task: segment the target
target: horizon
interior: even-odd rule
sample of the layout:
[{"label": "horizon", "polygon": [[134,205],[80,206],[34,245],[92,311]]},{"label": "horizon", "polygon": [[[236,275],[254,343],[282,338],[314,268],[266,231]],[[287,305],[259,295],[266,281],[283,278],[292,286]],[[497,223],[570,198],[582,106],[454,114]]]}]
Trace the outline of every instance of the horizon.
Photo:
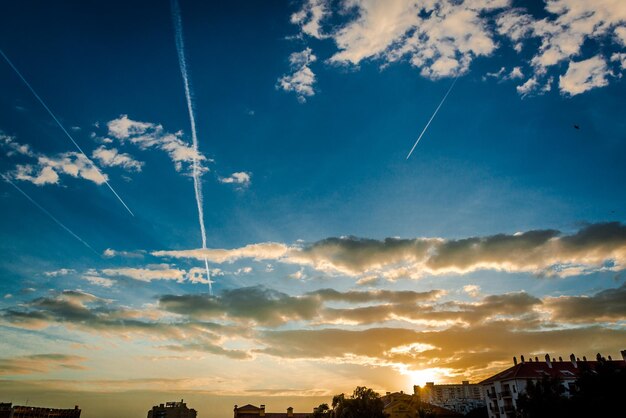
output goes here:
[{"label": "horizon", "polygon": [[379,392],[409,390],[428,381],[439,383],[478,382],[512,365],[513,356],[619,355],[626,340],[626,118],[626,7],[614,0],[591,4],[583,0],[387,0],[323,0],[208,2],[178,0],[122,2],[114,1],[7,4],[0,18],[0,312],[0,391],[24,402],[64,400],[88,407],[87,418],[103,417],[107,409],[144,411],[171,398],[197,399],[203,417],[221,417],[231,399],[277,399],[278,412],[292,399],[300,406],[364,385]]}]

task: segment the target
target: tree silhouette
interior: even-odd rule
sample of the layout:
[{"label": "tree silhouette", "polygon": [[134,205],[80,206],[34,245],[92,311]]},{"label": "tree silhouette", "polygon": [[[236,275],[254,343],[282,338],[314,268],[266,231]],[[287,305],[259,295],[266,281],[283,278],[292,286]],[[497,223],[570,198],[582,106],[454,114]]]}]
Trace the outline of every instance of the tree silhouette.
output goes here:
[{"label": "tree silhouette", "polygon": [[334,412],[334,418],[384,418],[383,409],[383,402],[378,394],[370,388],[358,386],[354,391],[352,397],[346,397],[343,393],[333,397],[332,405]]}]

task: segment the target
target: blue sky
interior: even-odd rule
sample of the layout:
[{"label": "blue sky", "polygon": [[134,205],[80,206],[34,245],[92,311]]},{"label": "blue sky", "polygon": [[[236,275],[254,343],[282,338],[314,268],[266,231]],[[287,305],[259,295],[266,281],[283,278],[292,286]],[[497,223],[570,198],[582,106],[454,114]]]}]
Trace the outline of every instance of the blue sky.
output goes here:
[{"label": "blue sky", "polygon": [[[567,339],[580,352],[623,349],[615,341],[624,334],[623,268],[626,257],[625,127],[626,12],[619,2],[477,0],[416,2],[396,0],[383,7],[375,1],[308,1],[180,2],[182,27],[199,140],[197,161],[205,170],[201,178],[208,249],[202,249],[191,171],[193,152],[189,117],[175,42],[170,2],[64,2],[46,5],[28,2],[6,5],[0,20],[1,48],[90,158],[83,161],[67,137],[6,62],[0,64],[0,172],[94,249],[97,256],[43,213],[6,181],[0,183],[0,259],[2,330],[7,337],[0,345],[0,358],[14,369],[4,374],[9,382],[56,380],[93,382],[93,391],[108,390],[104,380],[159,377],[146,356],[160,356],[180,368],[178,389],[189,390],[197,364],[174,356],[202,356],[203,371],[219,374],[227,367],[275,373],[305,396],[347,389],[359,379],[378,389],[421,383],[426,378],[449,381],[486,376],[521,350],[561,350],[561,335],[545,344],[483,347],[479,358],[421,335],[435,330],[452,335],[459,323],[487,329],[486,336],[505,321],[534,320],[530,333],[552,328],[581,335]],[[306,352],[285,362],[271,332],[373,332],[384,327],[417,333],[414,342],[440,348],[420,351],[405,340],[380,352]],[[471,318],[432,319],[404,315],[405,304],[380,292],[432,292],[443,292],[429,299],[416,296],[414,310],[483,309],[480,323]],[[174,347],[179,337],[161,329],[168,320],[188,326],[198,320],[220,325],[210,343]],[[242,388],[278,390],[261,379],[201,385],[202,389],[231,394]],[[315,360],[329,367],[319,382],[288,380],[289,367],[311,367]],[[454,88],[409,160],[407,153],[456,76]],[[116,344],[94,354],[85,347],[101,346],[98,332],[132,342],[124,350]],[[135,216],[130,215],[92,169],[97,164]],[[393,310],[372,323],[360,316],[366,307]],[[214,297],[209,295],[202,262],[206,256],[214,273]],[[588,316],[568,321],[564,313],[579,302]],[[135,331],[120,331],[119,317],[142,321]],[[78,323],[60,305],[90,313]],[[332,378],[338,362],[356,378]],[[433,360],[445,355],[459,361],[436,369]],[[108,373],[97,372],[100,363],[116,358]],[[331,288],[344,295],[334,299],[318,290]],[[309,313],[313,302],[324,305],[323,313]],[[233,338],[243,325],[255,332]],[[498,308],[490,307],[495,299],[511,300]],[[138,362],[137,371],[127,372],[130,360]],[[182,297],[173,305],[163,295]],[[261,310],[242,308],[241,299]],[[411,353],[395,359],[390,353]]]}]

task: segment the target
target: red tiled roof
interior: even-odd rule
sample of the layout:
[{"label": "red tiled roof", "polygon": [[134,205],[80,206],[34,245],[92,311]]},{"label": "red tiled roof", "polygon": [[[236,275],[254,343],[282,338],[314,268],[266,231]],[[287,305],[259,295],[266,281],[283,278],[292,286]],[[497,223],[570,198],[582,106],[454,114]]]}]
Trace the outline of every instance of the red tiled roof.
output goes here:
[{"label": "red tiled roof", "polygon": [[[496,381],[515,379],[539,379],[546,377],[565,379],[578,377],[581,371],[587,369],[596,369],[598,361],[581,361],[577,362],[578,367],[575,367],[571,361],[563,361],[551,362],[552,368],[543,360],[538,362],[528,362],[520,363],[501,372],[479,383],[486,384]],[[621,368],[626,368],[626,362],[622,360],[617,361],[613,361],[607,362]]]}]

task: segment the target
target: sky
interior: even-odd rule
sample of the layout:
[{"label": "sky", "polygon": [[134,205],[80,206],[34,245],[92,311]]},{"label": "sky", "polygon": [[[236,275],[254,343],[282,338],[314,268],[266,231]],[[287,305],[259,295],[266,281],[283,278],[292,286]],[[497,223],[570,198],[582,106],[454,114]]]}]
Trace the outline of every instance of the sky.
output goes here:
[{"label": "sky", "polygon": [[[626,7],[621,0],[421,0],[319,0],[203,2],[166,1],[18,2],[4,4],[0,20],[0,302],[0,385],[6,401],[64,407],[80,404],[86,418],[140,416],[154,404],[184,398],[206,418],[231,414],[233,404],[263,403],[277,412],[291,405],[303,411],[361,384],[379,391],[412,390],[413,384],[478,381],[511,365],[513,356],[618,355],[626,340],[626,163],[626,83]],[[440,104],[437,112],[408,160],[409,152]]]}]

